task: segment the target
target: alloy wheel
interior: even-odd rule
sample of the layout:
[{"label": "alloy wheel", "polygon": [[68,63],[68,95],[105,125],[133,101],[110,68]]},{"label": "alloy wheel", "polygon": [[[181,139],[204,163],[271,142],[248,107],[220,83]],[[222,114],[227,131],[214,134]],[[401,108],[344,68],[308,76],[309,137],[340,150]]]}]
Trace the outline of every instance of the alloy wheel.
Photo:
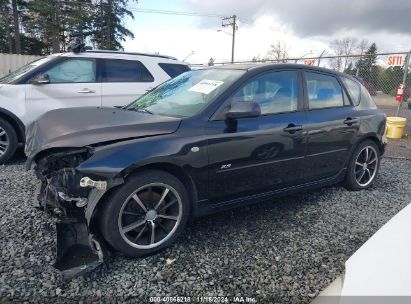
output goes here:
[{"label": "alloy wheel", "polygon": [[358,155],[355,164],[354,170],[355,178],[358,184],[362,187],[368,186],[372,182],[376,175],[378,167],[378,161],[379,161],[377,152],[374,147],[370,146],[365,146]]},{"label": "alloy wheel", "polygon": [[0,126],[0,156],[1,156],[6,153],[7,150],[9,146],[9,139],[8,135],[4,129]]},{"label": "alloy wheel", "polygon": [[118,225],[121,236],[130,246],[140,249],[149,249],[157,247],[167,241],[175,232],[178,227],[182,217],[182,202],[180,197],[175,189],[169,185],[161,183],[152,183],[139,188],[124,201],[119,214]]}]

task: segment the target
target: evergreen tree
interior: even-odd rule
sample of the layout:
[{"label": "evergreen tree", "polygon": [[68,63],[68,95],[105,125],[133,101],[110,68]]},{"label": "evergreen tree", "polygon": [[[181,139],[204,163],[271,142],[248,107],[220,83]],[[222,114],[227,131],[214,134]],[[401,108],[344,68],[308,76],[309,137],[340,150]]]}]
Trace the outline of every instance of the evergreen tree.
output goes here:
[{"label": "evergreen tree", "polygon": [[[127,6],[129,2],[138,2],[134,0],[57,0],[0,0],[0,52],[10,53],[15,52],[27,54],[43,54],[54,53],[66,50],[70,39],[77,38],[86,43],[91,41],[97,48],[116,50],[122,49],[122,43],[128,37],[134,38],[133,33],[123,25],[123,21],[125,17],[135,18]],[[24,28],[20,34],[20,27]]]},{"label": "evergreen tree", "polygon": [[100,0],[98,7],[94,16],[94,30],[92,40],[100,49],[117,50],[122,49],[122,43],[126,37],[134,38],[134,34],[123,25],[122,20],[125,17],[130,17],[134,19],[134,17],[131,11],[127,9],[128,0],[105,0],[107,1]]},{"label": "evergreen tree", "polygon": [[344,73],[346,73],[352,75],[356,75],[357,69],[353,67],[353,63],[351,62],[349,62],[348,66],[344,69]]},{"label": "evergreen tree", "polygon": [[0,0],[0,52],[7,53],[13,53],[12,25],[13,23],[11,18],[12,14],[11,4],[9,0]]},{"label": "evergreen tree", "polygon": [[97,9],[93,4],[92,0],[79,0],[68,4],[66,12],[68,16],[67,21],[67,25],[68,39],[79,38],[84,43],[94,32],[93,25],[94,27],[94,21]]},{"label": "evergreen tree", "polygon": [[358,70],[358,75],[365,81],[372,84],[376,85],[378,81],[378,70],[376,65],[377,53],[377,48],[375,43],[372,43],[371,45],[362,58],[357,62],[356,66]]}]

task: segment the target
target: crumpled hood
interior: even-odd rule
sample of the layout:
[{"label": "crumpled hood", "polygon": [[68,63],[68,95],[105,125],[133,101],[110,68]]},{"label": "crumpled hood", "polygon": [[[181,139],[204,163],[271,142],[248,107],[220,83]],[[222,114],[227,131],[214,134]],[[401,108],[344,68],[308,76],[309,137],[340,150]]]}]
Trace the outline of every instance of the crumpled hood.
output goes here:
[{"label": "crumpled hood", "polygon": [[29,125],[26,130],[26,141],[25,152],[29,159],[32,159],[40,152],[50,148],[73,147],[79,147],[118,140],[124,140],[147,136],[167,134],[173,133],[178,129],[181,119],[114,108],[105,108],[87,107],[85,108],[77,108],[59,109],[48,112],[43,115],[36,121]]}]

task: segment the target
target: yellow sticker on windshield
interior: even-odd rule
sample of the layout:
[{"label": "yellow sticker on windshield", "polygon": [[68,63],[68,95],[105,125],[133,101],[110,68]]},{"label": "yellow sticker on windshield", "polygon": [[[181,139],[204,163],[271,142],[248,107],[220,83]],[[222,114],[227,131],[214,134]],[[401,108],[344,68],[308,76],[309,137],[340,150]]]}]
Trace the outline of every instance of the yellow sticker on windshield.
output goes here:
[{"label": "yellow sticker on windshield", "polygon": [[221,81],[215,80],[210,80],[204,79],[190,88],[188,91],[196,92],[205,94],[209,94],[210,93],[214,90],[220,86],[225,82]]}]

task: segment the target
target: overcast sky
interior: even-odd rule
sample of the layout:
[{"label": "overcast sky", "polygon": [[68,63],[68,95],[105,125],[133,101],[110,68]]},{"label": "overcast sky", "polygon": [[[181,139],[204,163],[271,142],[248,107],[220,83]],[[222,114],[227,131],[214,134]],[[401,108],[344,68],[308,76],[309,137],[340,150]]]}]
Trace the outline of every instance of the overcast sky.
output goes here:
[{"label": "overcast sky", "polygon": [[[160,0],[140,0],[138,4],[130,4],[131,8],[182,11],[210,15],[237,15],[239,19],[239,29],[237,33],[235,60],[250,60],[255,56],[264,57],[268,52],[270,45],[278,40],[284,41],[289,49],[290,57],[300,57],[309,52],[314,56],[318,55],[325,49],[330,55],[329,42],[335,38],[353,37],[359,40],[366,39],[371,43],[375,41],[380,52],[395,51],[405,51],[411,49],[411,0],[283,0],[255,0],[251,1],[231,0],[176,0],[172,1]],[[134,33],[135,39],[128,39],[124,45],[127,51],[159,52],[183,59],[194,51],[187,61],[194,63],[205,63],[211,57],[215,57],[217,62],[229,61],[231,56],[231,37],[216,30],[221,28],[221,18],[213,16],[185,16],[153,14],[134,12],[136,20],[126,20],[127,25]]]}]

